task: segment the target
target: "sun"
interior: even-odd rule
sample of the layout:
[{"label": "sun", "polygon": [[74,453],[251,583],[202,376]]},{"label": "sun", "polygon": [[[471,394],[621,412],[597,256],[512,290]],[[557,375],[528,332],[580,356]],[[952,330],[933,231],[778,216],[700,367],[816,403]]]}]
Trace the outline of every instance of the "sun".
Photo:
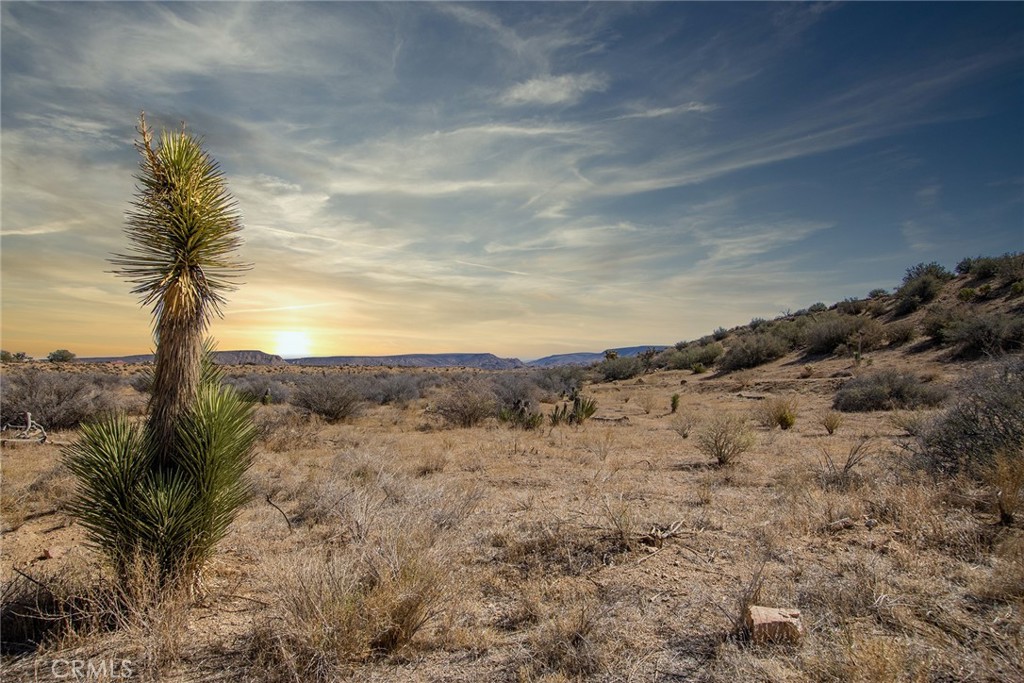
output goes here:
[{"label": "sun", "polygon": [[292,330],[282,330],[275,333],[275,353],[280,356],[285,357],[300,357],[309,355],[311,345],[308,333],[304,331]]}]

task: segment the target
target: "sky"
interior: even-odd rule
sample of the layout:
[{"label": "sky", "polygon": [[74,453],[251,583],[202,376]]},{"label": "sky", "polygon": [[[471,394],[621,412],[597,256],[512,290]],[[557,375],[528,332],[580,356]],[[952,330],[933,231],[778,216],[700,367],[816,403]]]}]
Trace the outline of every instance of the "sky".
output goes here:
[{"label": "sky", "polygon": [[230,3],[2,3],[0,10],[1,346],[38,357],[64,347],[82,356],[148,353],[153,347],[150,316],[106,259],[125,248],[124,217],[135,191],[138,157],[132,145],[140,110],[157,129],[187,126],[220,164],[244,218],[242,259],[254,265],[210,329],[220,349],[256,349],[291,356],[485,351],[519,359],[632,345],[669,344],[749,321],[898,285],[907,267],[922,261],[954,266],[961,257],[1024,250],[1024,3]]}]

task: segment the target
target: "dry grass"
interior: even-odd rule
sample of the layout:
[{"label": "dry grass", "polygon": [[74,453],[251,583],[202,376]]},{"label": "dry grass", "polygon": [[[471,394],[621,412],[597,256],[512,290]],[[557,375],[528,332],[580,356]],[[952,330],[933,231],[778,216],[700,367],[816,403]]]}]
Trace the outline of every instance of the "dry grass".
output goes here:
[{"label": "dry grass", "polygon": [[[895,441],[907,437],[884,413],[846,413],[830,437],[816,419],[798,419],[790,429],[752,432],[744,423],[754,400],[737,393],[737,381],[761,395],[799,396],[801,415],[825,415],[849,358],[816,360],[813,376],[801,378],[801,364],[787,361],[722,377],[669,371],[585,387],[605,421],[522,431],[488,420],[467,428],[437,429],[437,401],[447,395],[445,383],[404,404],[372,405],[362,414],[333,425],[277,404],[258,408],[265,433],[252,474],[256,496],[243,511],[207,575],[200,601],[144,604],[121,619],[116,611],[80,601],[99,585],[100,564],[56,504],[65,493],[55,447],[45,444],[3,449],[3,486],[5,607],[39,603],[41,614],[60,614],[61,605],[75,605],[80,618],[42,636],[16,636],[36,626],[3,624],[4,642],[23,642],[18,654],[5,654],[4,680],[31,681],[34,669],[64,654],[125,657],[137,662],[138,680],[565,681],[821,681],[1020,680],[1024,594],[1021,513],[1000,525],[1000,494],[1007,511],[1012,470],[985,482],[943,479],[909,469]],[[807,636],[800,647],[755,647],[737,636],[732,617],[751,601],[801,609]],[[14,567],[59,589],[60,599],[43,596],[12,571]],[[874,366],[904,368],[901,351],[873,352]],[[717,444],[745,446],[718,468]],[[935,370],[931,355],[916,353],[918,375]],[[441,372],[452,383],[467,381],[465,373]],[[678,414],[668,413],[671,394],[680,394]],[[943,376],[955,380],[956,366],[943,366]]]}]

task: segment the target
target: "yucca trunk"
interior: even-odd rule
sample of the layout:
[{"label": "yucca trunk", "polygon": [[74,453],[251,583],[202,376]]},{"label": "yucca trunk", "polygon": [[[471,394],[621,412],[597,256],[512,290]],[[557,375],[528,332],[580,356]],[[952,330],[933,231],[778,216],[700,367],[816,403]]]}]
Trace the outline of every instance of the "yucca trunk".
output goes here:
[{"label": "yucca trunk", "polygon": [[205,316],[199,311],[182,313],[183,306],[179,303],[182,295],[178,286],[169,289],[160,311],[156,326],[157,348],[151,398],[149,402],[149,433],[159,465],[168,466],[174,462],[174,454],[179,451],[177,427],[195,403],[200,384],[202,359],[204,351],[203,340],[207,326]]}]

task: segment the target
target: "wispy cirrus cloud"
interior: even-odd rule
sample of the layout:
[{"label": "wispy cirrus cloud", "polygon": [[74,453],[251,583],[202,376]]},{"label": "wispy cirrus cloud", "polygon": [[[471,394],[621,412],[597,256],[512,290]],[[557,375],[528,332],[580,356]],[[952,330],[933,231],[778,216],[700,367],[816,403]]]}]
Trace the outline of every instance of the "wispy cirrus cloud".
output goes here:
[{"label": "wispy cirrus cloud", "polygon": [[584,73],[582,74],[565,74],[557,76],[541,76],[516,84],[509,88],[500,96],[499,101],[506,106],[537,105],[565,105],[576,104],[588,93],[605,91],[609,86],[608,76],[596,73]]}]

